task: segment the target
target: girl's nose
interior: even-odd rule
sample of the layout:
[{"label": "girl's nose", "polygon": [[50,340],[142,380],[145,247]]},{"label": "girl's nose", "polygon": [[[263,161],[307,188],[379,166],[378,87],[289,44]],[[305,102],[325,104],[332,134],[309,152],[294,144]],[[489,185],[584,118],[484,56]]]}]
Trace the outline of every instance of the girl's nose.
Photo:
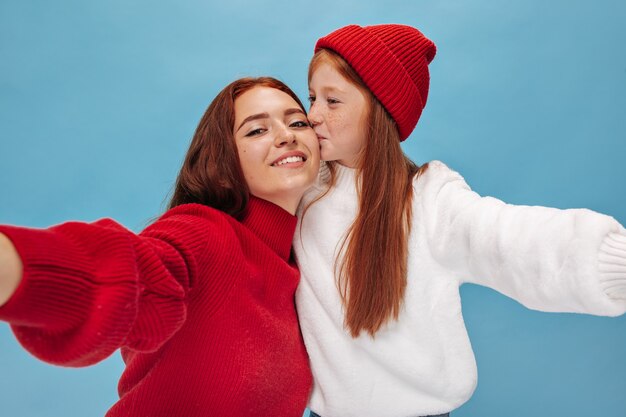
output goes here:
[{"label": "girl's nose", "polygon": [[308,115],[308,119],[312,126],[314,126],[318,125],[322,123],[322,118],[317,106],[313,103],[310,108]]}]

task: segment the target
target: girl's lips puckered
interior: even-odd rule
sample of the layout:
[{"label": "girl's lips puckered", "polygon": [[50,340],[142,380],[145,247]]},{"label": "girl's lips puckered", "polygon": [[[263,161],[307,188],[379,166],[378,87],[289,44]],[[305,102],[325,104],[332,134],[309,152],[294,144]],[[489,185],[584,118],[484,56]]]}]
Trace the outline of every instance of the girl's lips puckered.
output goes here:
[{"label": "girl's lips puckered", "polygon": [[318,129],[314,129],[314,131],[319,141],[326,139],[327,139],[327,137],[321,134]]}]

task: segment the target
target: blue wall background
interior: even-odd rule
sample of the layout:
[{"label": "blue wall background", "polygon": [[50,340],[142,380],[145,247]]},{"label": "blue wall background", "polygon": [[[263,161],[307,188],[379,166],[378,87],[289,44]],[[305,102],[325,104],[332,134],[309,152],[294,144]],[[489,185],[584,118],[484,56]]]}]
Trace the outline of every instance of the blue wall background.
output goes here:
[{"label": "blue wall background", "polygon": [[[338,1],[159,1],[134,0],[82,1],[0,0],[0,222],[42,227],[70,219],[89,221],[110,216],[137,232],[162,209],[196,124],[210,101],[225,84],[240,76],[269,74],[281,78],[306,98],[306,68],[316,38],[346,24],[404,23],[418,27],[438,44],[438,54],[431,66],[432,83],[429,103],[416,130],[404,148],[417,163],[439,158],[462,173],[476,191],[513,203],[565,207],[586,207],[607,213],[626,224],[626,52],[626,3],[619,0],[544,0]],[[479,386],[472,399],[454,413],[454,417],[585,416],[623,417],[626,413],[626,319],[532,312],[501,295],[480,287],[462,287],[465,317],[479,365]],[[92,368],[80,370],[57,368],[39,362],[20,349],[7,325],[0,325],[0,416],[101,416],[116,399],[116,384],[123,367],[119,354]]]}]

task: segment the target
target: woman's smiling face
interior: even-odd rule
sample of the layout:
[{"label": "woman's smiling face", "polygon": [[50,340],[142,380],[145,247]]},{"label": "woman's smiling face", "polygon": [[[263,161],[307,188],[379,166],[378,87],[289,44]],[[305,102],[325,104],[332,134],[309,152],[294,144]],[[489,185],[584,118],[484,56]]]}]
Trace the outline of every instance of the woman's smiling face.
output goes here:
[{"label": "woman's smiling face", "polygon": [[305,113],[297,102],[287,94],[277,89],[268,87],[255,87],[238,96],[234,103],[235,113],[234,136],[243,173],[252,195],[272,202],[293,213],[306,189],[311,186],[318,173],[320,160],[318,138],[310,126]]}]

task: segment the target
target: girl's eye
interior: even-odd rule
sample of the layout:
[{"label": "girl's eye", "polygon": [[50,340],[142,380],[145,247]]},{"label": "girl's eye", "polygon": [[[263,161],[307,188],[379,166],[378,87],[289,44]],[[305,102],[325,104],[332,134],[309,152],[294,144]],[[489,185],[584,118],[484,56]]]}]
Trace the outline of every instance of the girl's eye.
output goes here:
[{"label": "girl's eye", "polygon": [[266,131],[267,130],[262,128],[258,128],[248,132],[245,136],[245,137],[249,137],[256,136]]},{"label": "girl's eye", "polygon": [[308,98],[309,103],[311,103],[311,104],[315,102],[316,97],[312,95],[311,94]]},{"label": "girl's eye", "polygon": [[340,101],[334,98],[329,97],[328,99],[327,97],[327,103],[330,104],[335,104],[340,103]]}]

